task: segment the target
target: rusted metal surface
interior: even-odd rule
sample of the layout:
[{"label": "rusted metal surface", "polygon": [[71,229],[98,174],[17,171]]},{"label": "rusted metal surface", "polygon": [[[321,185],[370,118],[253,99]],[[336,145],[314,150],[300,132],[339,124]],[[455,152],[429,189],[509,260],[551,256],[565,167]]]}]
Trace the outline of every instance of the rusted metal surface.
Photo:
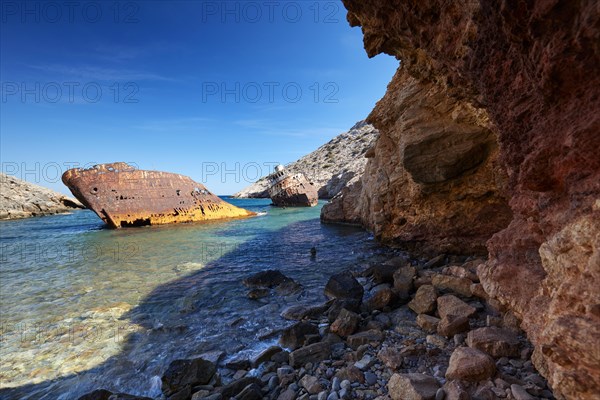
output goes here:
[{"label": "rusted metal surface", "polygon": [[318,201],[318,192],[316,187],[306,179],[302,173],[292,175],[287,173],[283,166],[278,166],[273,174],[268,177],[271,185],[268,191],[273,204],[277,206],[302,206],[311,207],[317,205]]},{"label": "rusted metal surface", "polygon": [[64,183],[78,200],[98,215],[105,223],[114,228],[149,225],[202,221],[233,218],[241,218],[255,215],[255,213],[229,204],[207,190],[202,184],[195,182],[188,177],[177,174],[157,171],[139,170],[123,162],[102,164],[86,169],[72,169],[65,172],[62,177]]}]

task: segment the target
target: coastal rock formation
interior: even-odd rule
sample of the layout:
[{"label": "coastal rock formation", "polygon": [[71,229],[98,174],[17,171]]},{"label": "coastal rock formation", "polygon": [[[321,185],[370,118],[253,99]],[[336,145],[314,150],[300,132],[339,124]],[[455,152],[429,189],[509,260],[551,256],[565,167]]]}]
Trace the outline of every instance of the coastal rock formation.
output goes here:
[{"label": "coastal rock formation", "polygon": [[[290,174],[303,173],[311,183],[318,188],[318,197],[326,199],[332,198],[348,185],[357,181],[362,174],[367,161],[364,155],[373,145],[378,135],[378,131],[371,125],[363,121],[359,121],[347,132],[341,134],[311,153],[290,164],[286,168]],[[246,188],[235,194],[234,197],[243,198],[268,198],[269,183],[266,176]]]},{"label": "coastal rock formation", "polygon": [[55,191],[22,180],[12,176],[0,173],[0,219],[15,219],[69,212],[75,209],[85,208],[78,201]]},{"label": "coastal rock formation", "polygon": [[384,52],[401,60],[401,66],[386,93],[368,119],[381,133],[362,180],[346,190],[322,213],[324,221],[359,222],[375,232],[377,237],[389,243],[417,244],[418,250],[463,251],[481,250],[485,239],[494,234],[487,244],[490,259],[477,270],[486,292],[517,316],[535,347],[533,362],[549,381],[559,398],[593,399],[600,390],[600,354],[597,347],[600,334],[600,214],[600,26],[600,11],[597,0],[566,2],[538,0],[418,1],[406,0],[343,0],[351,26],[362,26],[365,48],[369,57]]}]

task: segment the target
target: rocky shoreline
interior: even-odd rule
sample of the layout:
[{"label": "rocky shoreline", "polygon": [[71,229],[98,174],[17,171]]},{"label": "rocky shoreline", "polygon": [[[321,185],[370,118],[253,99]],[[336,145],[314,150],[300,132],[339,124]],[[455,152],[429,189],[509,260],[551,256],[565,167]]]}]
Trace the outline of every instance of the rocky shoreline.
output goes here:
[{"label": "rocky shoreline", "polygon": [[[246,352],[226,355],[225,349],[204,354],[196,358],[173,361],[162,375],[162,398],[171,400],[226,399],[250,400],[255,399],[291,400],[380,399],[438,400],[499,399],[516,400],[555,399],[546,381],[536,370],[531,361],[533,347],[519,328],[519,321],[496,301],[487,297],[476,272],[485,259],[440,255],[425,262],[412,260],[404,254],[396,253],[383,259],[379,256],[348,271],[331,276],[324,289],[327,302],[292,305],[281,313],[282,319],[294,322],[282,330],[278,343],[249,358]],[[265,298],[271,295],[290,295],[301,290],[303,286],[275,270],[265,270],[243,280],[250,299]],[[83,396],[79,400],[148,399],[121,393],[117,394],[101,389]]]},{"label": "rocky shoreline", "polygon": [[26,218],[38,216],[51,215],[70,212],[76,209],[81,209],[85,208],[78,200],[38,185],[33,184],[0,172],[0,185],[1,189],[0,202],[0,220],[6,220]]}]

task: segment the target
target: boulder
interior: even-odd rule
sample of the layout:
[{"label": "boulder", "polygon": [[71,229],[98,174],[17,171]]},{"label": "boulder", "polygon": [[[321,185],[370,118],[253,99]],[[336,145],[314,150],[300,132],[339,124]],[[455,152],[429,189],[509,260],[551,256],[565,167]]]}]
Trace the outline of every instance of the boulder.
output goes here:
[{"label": "boulder", "polygon": [[472,297],[471,286],[473,283],[470,279],[446,275],[439,274],[435,274],[432,278],[432,283],[435,288],[440,291],[450,291],[466,297]]},{"label": "boulder", "polygon": [[246,387],[252,384],[260,385],[261,381],[257,377],[246,376],[242,378],[234,381],[220,388],[220,393],[224,399],[228,399],[237,395],[243,391]]},{"label": "boulder", "polygon": [[304,344],[307,335],[313,335],[319,333],[318,327],[310,323],[306,322],[298,322],[283,330],[282,334],[279,340],[279,342],[283,347],[288,348],[292,351],[300,347]]},{"label": "boulder", "polygon": [[252,361],[252,366],[255,368],[259,366],[261,364],[265,362],[270,361],[272,357],[276,354],[281,352],[283,350],[278,346],[271,346],[259,353]]},{"label": "boulder", "polygon": [[192,386],[207,384],[216,372],[216,364],[198,357],[194,359],[183,359],[172,361],[162,376],[162,389],[165,396],[169,397],[181,391],[190,390]]},{"label": "boulder", "polygon": [[453,315],[457,317],[461,317],[460,316],[468,318],[476,314],[476,309],[465,302],[461,300],[457,297],[453,295],[445,295],[437,298],[438,312],[442,319],[449,315]]},{"label": "boulder", "polygon": [[351,299],[361,301],[364,293],[362,285],[354,278],[350,272],[342,272],[334,275],[330,278],[326,285],[324,292],[327,297],[335,299]]},{"label": "boulder", "polygon": [[462,316],[448,315],[441,319],[437,327],[438,334],[444,336],[449,337],[453,337],[455,334],[464,332],[470,330],[469,318]]},{"label": "boulder", "polygon": [[437,297],[437,293],[435,289],[432,285],[423,285],[418,288],[414,298],[408,304],[409,308],[411,308],[415,313],[420,314],[429,314],[435,311]]},{"label": "boulder", "polygon": [[320,342],[305,346],[300,348],[290,353],[289,358],[289,364],[294,368],[302,366],[309,362],[318,362],[323,360],[329,357],[331,353],[331,347],[329,343],[324,342]]},{"label": "boulder", "polygon": [[409,265],[400,268],[395,272],[393,277],[394,281],[394,289],[398,297],[402,300],[408,300],[413,289],[414,285],[414,279],[416,275],[416,269]]},{"label": "boulder", "polygon": [[419,314],[416,319],[417,325],[422,329],[428,333],[433,333],[437,331],[440,320],[441,319],[425,314]]},{"label": "boulder", "polygon": [[408,374],[394,374],[390,379],[387,386],[390,397],[394,400],[434,400],[436,393],[439,388],[439,384],[435,378],[427,375],[415,373]]},{"label": "boulder", "polygon": [[360,321],[360,316],[352,311],[349,311],[344,308],[340,312],[338,316],[335,321],[331,324],[330,328],[330,332],[334,333],[342,337],[348,336],[354,333],[356,330]]},{"label": "boulder", "polygon": [[518,357],[520,354],[520,345],[519,340],[515,333],[510,330],[500,328],[498,327],[492,326],[490,327],[483,327],[469,332],[467,336],[466,342],[470,347],[478,349],[487,353],[493,357]]},{"label": "boulder", "polygon": [[395,297],[394,291],[390,288],[388,284],[382,284],[377,286],[370,291],[366,300],[366,305],[369,310],[381,310],[385,307],[389,305],[394,301]]},{"label": "boulder", "polygon": [[353,349],[357,349],[361,345],[372,343],[377,344],[384,340],[384,335],[381,331],[377,330],[370,330],[368,331],[360,332],[355,334],[348,337],[346,341],[349,346]]},{"label": "boulder", "polygon": [[496,371],[496,366],[493,359],[485,353],[479,350],[468,347],[458,347],[451,355],[448,368],[446,372],[446,379],[455,379],[469,381],[481,381],[492,377]]},{"label": "boulder", "polygon": [[278,270],[265,270],[257,273],[243,280],[243,284],[248,287],[273,288],[278,285],[282,283],[288,279],[285,275]]}]

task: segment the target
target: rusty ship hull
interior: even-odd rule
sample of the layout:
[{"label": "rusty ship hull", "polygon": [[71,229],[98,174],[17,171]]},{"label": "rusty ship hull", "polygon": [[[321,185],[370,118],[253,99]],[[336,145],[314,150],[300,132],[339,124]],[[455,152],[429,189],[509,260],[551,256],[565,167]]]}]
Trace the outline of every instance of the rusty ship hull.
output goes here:
[{"label": "rusty ship hull", "polygon": [[275,206],[284,207],[311,207],[318,205],[318,190],[307,180],[303,174],[287,175],[282,169],[275,172],[271,178],[272,185],[268,190],[270,198]]},{"label": "rusty ship hull", "polygon": [[255,215],[253,212],[231,205],[210,192],[202,185],[185,176],[173,173],[137,169],[125,163],[99,164],[89,169],[72,169],[65,172],[62,177],[63,182],[80,202],[93,211],[107,224],[112,228],[206,221],[249,217]]}]

